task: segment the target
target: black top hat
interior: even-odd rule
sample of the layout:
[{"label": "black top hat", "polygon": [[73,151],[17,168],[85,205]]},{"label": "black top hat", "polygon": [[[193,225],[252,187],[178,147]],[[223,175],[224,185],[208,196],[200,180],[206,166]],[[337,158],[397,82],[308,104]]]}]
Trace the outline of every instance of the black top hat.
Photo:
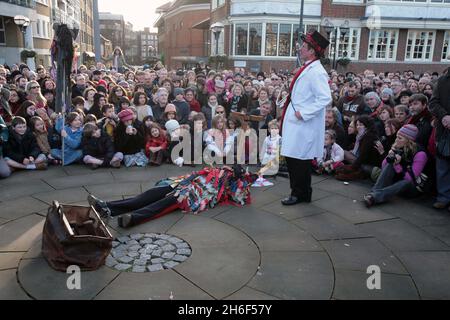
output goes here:
[{"label": "black top hat", "polygon": [[310,45],[320,56],[324,56],[325,51],[330,44],[330,42],[321,34],[317,31],[312,31],[314,32],[310,32],[301,35],[302,40]]}]

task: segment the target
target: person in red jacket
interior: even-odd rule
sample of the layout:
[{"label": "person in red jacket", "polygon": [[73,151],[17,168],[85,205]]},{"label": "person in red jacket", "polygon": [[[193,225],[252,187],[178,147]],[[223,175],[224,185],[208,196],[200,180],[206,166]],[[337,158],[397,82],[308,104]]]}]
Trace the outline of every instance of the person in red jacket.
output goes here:
[{"label": "person in red jacket", "polygon": [[166,151],[168,147],[168,144],[164,130],[157,124],[153,123],[150,128],[150,135],[147,139],[146,148],[146,154],[150,161],[150,165],[160,166],[164,160]]},{"label": "person in red jacket", "polygon": [[196,100],[194,90],[191,88],[187,88],[185,91],[185,98],[188,103],[190,107],[190,111],[193,112],[191,111],[201,112],[201,107],[200,103]]}]

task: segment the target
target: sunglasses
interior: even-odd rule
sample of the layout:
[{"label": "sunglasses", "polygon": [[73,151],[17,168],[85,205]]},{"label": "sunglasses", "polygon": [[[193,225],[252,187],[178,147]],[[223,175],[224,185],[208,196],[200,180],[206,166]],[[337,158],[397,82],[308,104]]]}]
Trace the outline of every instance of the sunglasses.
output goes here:
[{"label": "sunglasses", "polygon": [[41,87],[38,86],[35,86],[31,87],[31,89],[37,89]]},{"label": "sunglasses", "polygon": [[218,114],[225,114],[225,112],[215,112]]}]

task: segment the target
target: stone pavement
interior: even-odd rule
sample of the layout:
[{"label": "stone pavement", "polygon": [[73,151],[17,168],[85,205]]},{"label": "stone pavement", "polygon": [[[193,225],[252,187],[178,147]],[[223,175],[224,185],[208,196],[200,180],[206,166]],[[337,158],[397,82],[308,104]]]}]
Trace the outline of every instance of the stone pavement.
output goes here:
[{"label": "stone pavement", "polygon": [[[165,166],[160,168],[100,169],[94,172],[80,165],[63,168],[52,168],[46,172],[20,172],[5,180],[0,180],[0,299],[153,299],[233,299],[237,300],[302,299],[450,299],[450,216],[447,211],[436,211],[430,208],[431,199],[420,199],[413,201],[399,200],[368,210],[360,200],[369,187],[367,183],[352,183],[348,186],[331,178],[314,176],[314,195],[312,204],[286,208],[281,206],[280,200],[289,193],[288,179],[278,178],[272,188],[252,189],[253,201],[251,206],[240,208],[229,206],[216,208],[197,216],[174,213],[152,222],[127,230],[118,228],[116,218],[108,221],[112,233],[117,237],[139,233],[166,233],[186,241],[192,249],[192,255],[173,269],[146,273],[121,272],[105,266],[98,271],[82,273],[81,290],[68,290],[66,285],[68,274],[52,271],[41,255],[41,235],[47,209],[53,199],[62,203],[87,205],[86,197],[90,192],[109,201],[140,194],[163,177],[184,174],[193,169]],[[368,278],[367,267],[377,265],[381,270],[381,290],[368,290],[366,283]]]}]

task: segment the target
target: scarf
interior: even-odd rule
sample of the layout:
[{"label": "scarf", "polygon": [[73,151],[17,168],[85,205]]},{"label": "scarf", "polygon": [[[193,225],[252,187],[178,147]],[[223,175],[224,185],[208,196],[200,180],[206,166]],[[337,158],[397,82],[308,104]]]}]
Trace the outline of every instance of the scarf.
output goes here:
[{"label": "scarf", "polygon": [[211,118],[212,120],[215,116],[216,114],[216,108],[218,107],[218,103],[214,105],[211,105],[209,102],[208,105],[211,109]]},{"label": "scarf", "polygon": [[241,96],[233,96],[231,103],[231,111],[237,111],[238,103],[240,102]]},{"label": "scarf", "polygon": [[330,146],[325,145],[324,147],[325,151],[325,155],[324,162],[331,160],[332,155],[332,151],[333,145],[328,145]]},{"label": "scarf", "polygon": [[319,59],[316,59],[306,64],[302,67],[300,69],[295,76],[290,85],[290,91],[289,89],[290,94],[287,97],[285,104],[283,108],[283,112],[282,114],[280,128],[280,132],[283,132],[283,127],[284,121],[286,114],[288,108],[291,103],[291,95],[296,82],[301,74],[303,73],[303,71],[313,63]]},{"label": "scarf", "polygon": [[352,152],[353,155],[357,157],[359,156],[359,152],[360,142],[365,134],[366,133],[366,129],[364,128],[362,131],[357,134],[354,148]]}]

